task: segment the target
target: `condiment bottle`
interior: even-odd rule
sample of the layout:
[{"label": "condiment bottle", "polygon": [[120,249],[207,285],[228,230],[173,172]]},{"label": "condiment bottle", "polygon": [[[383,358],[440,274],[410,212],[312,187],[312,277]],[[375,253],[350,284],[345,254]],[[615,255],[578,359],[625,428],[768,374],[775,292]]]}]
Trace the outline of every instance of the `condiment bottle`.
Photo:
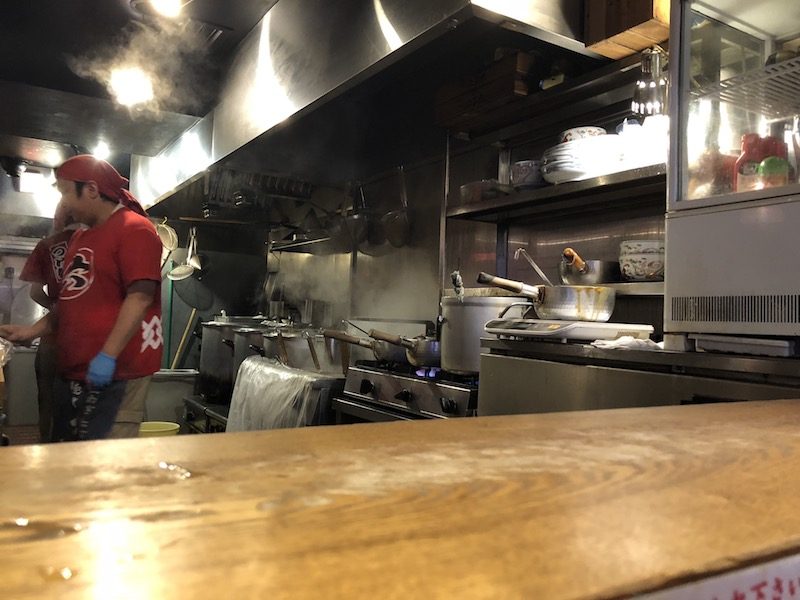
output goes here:
[{"label": "condiment bottle", "polygon": [[762,188],[785,186],[789,181],[789,164],[786,144],[779,139],[774,137],[770,137],[765,140],[767,156],[759,163],[758,170],[759,183]]},{"label": "condiment bottle", "polygon": [[755,133],[747,133],[742,136],[741,147],[741,153],[735,164],[734,171],[734,191],[738,192],[759,189],[759,184],[758,167],[760,163],[764,158],[763,154],[762,141],[759,135]]}]

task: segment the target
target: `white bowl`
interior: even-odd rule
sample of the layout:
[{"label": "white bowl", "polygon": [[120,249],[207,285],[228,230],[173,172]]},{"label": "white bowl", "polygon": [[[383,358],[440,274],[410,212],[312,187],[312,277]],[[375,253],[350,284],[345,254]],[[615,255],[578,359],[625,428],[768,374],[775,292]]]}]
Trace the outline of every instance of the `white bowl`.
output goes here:
[{"label": "white bowl", "polygon": [[621,272],[624,279],[630,281],[662,281],[664,278],[664,253],[640,253],[638,254],[630,254],[620,255],[619,259]]},{"label": "white bowl", "polygon": [[620,245],[620,256],[630,254],[664,254],[665,250],[665,244],[663,239],[658,239],[654,240],[630,240],[622,241]]}]

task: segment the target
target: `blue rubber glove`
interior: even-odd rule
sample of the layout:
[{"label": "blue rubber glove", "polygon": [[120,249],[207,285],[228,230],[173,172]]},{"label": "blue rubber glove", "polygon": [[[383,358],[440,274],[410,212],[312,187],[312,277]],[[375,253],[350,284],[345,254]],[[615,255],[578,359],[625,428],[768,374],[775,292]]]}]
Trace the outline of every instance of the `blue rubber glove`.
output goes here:
[{"label": "blue rubber glove", "polygon": [[116,367],[116,359],[113,357],[103,352],[101,352],[93,358],[88,367],[86,379],[90,387],[94,389],[100,389],[106,387],[111,383]]}]

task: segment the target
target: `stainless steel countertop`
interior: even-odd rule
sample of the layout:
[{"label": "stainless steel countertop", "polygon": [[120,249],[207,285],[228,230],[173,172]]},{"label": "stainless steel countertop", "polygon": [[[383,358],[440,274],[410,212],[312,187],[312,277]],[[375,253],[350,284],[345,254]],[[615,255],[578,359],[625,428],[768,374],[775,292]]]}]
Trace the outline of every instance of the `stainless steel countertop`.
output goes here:
[{"label": "stainless steel countertop", "polygon": [[800,358],[780,358],[698,352],[625,350],[621,349],[600,349],[585,343],[564,343],[545,341],[529,341],[489,338],[481,338],[482,349],[492,354],[513,356],[582,364],[696,375],[765,383],[777,383],[800,386]]}]

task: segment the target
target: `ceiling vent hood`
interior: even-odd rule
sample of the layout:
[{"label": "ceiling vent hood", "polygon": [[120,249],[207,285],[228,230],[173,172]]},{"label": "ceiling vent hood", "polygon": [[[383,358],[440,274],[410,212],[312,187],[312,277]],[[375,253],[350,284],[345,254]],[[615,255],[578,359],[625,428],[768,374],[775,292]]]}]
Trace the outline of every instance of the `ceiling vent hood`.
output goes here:
[{"label": "ceiling vent hood", "polygon": [[[133,185],[149,192],[151,199],[167,192],[210,164],[214,164],[278,125],[283,126],[314,110],[464,23],[476,19],[531,36],[572,51],[591,55],[581,41],[583,3],[579,0],[359,0],[344,0],[335,3],[335,12],[328,0],[294,0],[290,2],[277,2],[241,44],[232,62],[216,108],[206,118],[210,137],[201,142],[206,163],[181,174],[178,181],[166,181],[163,164],[187,164],[179,150],[182,144],[180,139],[153,158],[135,157],[132,166]],[[162,181],[153,191],[153,179]],[[142,179],[148,180],[145,185],[138,186]]]}]

